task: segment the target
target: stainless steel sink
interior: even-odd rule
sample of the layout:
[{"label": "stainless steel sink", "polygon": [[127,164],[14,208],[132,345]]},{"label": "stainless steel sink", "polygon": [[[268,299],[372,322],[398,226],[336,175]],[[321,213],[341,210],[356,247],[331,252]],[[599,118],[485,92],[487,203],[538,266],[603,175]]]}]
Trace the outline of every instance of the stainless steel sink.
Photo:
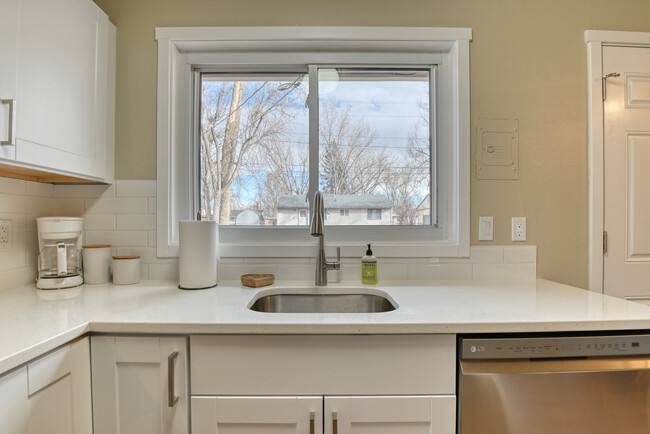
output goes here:
[{"label": "stainless steel sink", "polygon": [[394,311],[397,307],[386,297],[379,295],[366,293],[274,293],[268,295],[264,295],[254,301],[248,308],[254,311],[272,313],[373,313]]}]

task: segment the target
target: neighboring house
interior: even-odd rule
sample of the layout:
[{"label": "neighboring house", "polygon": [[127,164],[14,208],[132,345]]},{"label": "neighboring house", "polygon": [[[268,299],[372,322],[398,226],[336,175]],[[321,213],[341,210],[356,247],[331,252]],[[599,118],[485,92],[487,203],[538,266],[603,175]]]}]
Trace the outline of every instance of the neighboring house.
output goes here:
[{"label": "neighboring house", "polygon": [[[387,196],[371,195],[342,195],[330,196],[326,195],[324,203],[326,209],[325,216],[326,223],[330,225],[391,225],[392,205]],[[281,195],[278,201],[277,225],[305,225],[309,224],[308,217],[308,203],[303,195]]]},{"label": "neighboring house", "polygon": [[416,219],[415,224],[420,225],[427,225],[431,224],[430,209],[430,195],[426,195],[425,197],[416,208]]}]

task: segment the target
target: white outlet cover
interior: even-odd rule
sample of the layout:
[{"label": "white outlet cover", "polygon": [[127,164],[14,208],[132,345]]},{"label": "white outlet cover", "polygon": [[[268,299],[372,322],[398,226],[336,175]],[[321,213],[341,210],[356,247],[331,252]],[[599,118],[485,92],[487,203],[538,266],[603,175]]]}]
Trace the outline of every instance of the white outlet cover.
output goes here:
[{"label": "white outlet cover", "polygon": [[516,241],[520,242],[522,241],[526,241],[526,217],[512,217],[512,241]]},{"label": "white outlet cover", "polygon": [[10,220],[0,220],[0,249],[7,249],[11,247],[11,239],[12,229],[11,225],[12,221]]}]

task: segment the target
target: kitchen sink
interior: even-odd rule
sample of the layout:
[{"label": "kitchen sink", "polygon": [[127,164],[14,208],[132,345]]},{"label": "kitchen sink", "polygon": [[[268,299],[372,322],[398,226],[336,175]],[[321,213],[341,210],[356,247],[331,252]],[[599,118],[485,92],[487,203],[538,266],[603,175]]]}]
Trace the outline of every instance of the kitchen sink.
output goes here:
[{"label": "kitchen sink", "polygon": [[372,293],[350,290],[343,292],[319,292],[323,289],[307,289],[303,292],[299,291],[285,292],[275,292],[264,294],[253,300],[249,305],[249,309],[259,312],[272,313],[376,313],[393,311],[398,307],[387,296],[381,295],[379,291]]}]

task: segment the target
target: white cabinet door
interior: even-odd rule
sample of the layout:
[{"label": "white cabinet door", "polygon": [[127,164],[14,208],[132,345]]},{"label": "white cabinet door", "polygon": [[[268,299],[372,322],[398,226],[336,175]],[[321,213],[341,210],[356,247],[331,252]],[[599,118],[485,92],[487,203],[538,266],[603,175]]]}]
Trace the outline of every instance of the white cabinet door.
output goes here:
[{"label": "white cabinet door", "polygon": [[33,434],[92,434],[92,414],[89,340],[86,338],[64,347],[46,356],[31,363],[27,367],[27,396],[29,416],[28,433]]},{"label": "white cabinet door", "polygon": [[188,410],[188,386],[187,339],[183,337],[121,337],[93,336],[92,342],[93,409],[95,434],[187,434],[189,429]]},{"label": "white cabinet door", "polygon": [[192,434],[322,434],[322,397],[226,397],[207,396],[203,397],[192,397]]},{"label": "white cabinet door", "polygon": [[12,107],[10,101],[15,101],[16,97],[16,58],[17,36],[18,22],[17,24],[18,10],[18,0],[0,0],[0,101],[0,144],[0,159],[6,159],[13,160],[15,157],[15,140],[11,140],[12,118],[15,114],[15,110],[12,111]]},{"label": "white cabinet door", "polygon": [[27,398],[27,375],[26,368],[22,368],[0,377],[0,431],[4,434],[28,434],[29,408]]},{"label": "white cabinet door", "polygon": [[456,412],[455,395],[441,395],[439,396],[385,396],[325,397],[325,433],[345,434],[455,434],[455,416]]},{"label": "white cabinet door", "polygon": [[58,171],[103,179],[107,177],[107,157],[112,163],[112,156],[107,156],[107,143],[109,115],[107,104],[111,87],[109,80],[112,43],[110,39],[113,31],[107,17],[91,0],[20,0],[18,16],[18,33],[16,58],[18,115],[16,119],[16,159],[20,162],[44,168],[52,168]]}]

